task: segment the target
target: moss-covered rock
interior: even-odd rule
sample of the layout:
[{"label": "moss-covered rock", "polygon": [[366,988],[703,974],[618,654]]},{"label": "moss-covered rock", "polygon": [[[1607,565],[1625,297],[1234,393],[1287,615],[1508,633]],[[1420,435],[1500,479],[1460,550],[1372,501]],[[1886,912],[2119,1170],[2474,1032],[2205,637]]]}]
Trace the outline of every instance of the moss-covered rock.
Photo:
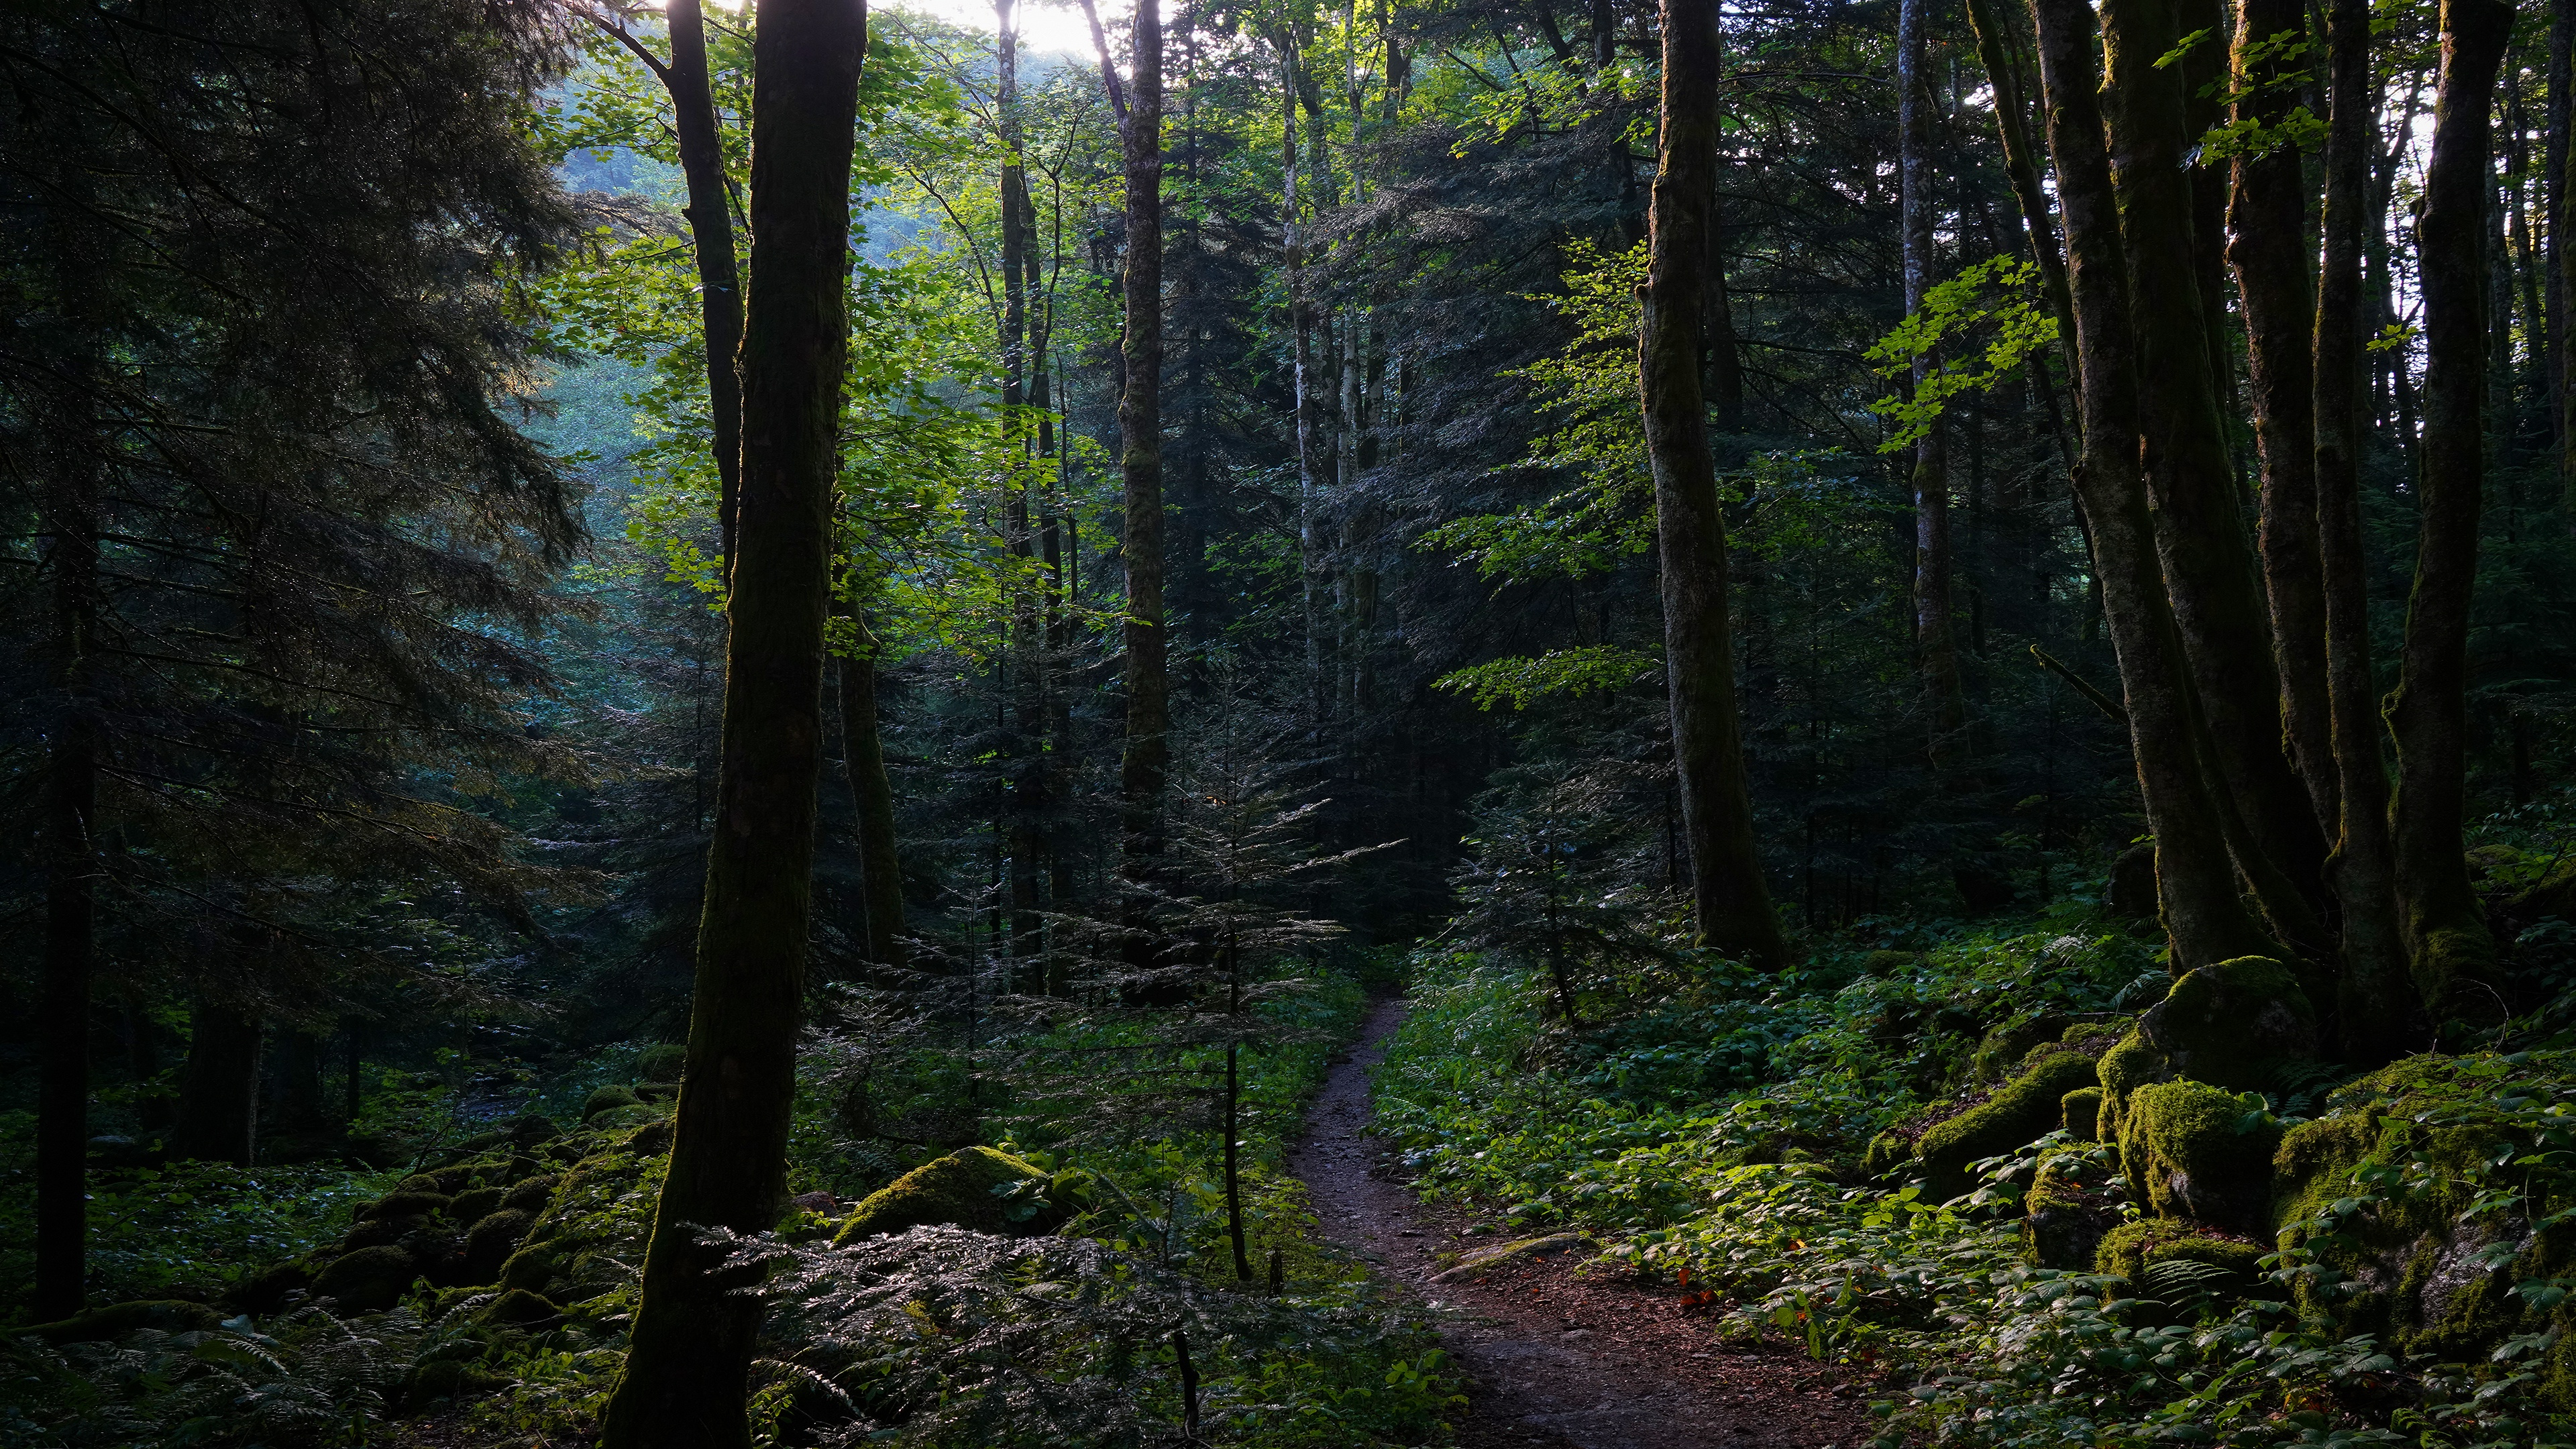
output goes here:
[{"label": "moss-covered rock", "polygon": [[448,1216],[457,1223],[472,1224],[500,1209],[507,1191],[503,1186],[494,1185],[474,1187],[458,1194],[452,1199],[448,1209]]},{"label": "moss-covered rock", "polygon": [[2194,1220],[2233,1232],[2252,1233],[2267,1228],[2271,1194],[2271,1163],[2282,1132],[2256,1099],[2249,1100],[2203,1081],[2179,1080],[2142,1086],[2132,1094],[2118,1140],[2124,1171],[2158,1218]]},{"label": "moss-covered rock", "polygon": [[[2261,1260],[2273,1250],[2257,1241],[2220,1232],[2196,1223],[2148,1219],[2123,1224],[2104,1236],[2094,1258],[2095,1271],[2128,1278],[2132,1294],[2178,1303],[2205,1293],[2229,1299],[2245,1296],[2262,1285]],[[2157,1271],[2159,1265],[2196,1264],[2193,1268]]]},{"label": "moss-covered rock", "polygon": [[393,1307],[419,1275],[420,1267],[411,1253],[396,1245],[367,1247],[341,1256],[325,1266],[315,1280],[314,1290],[318,1295],[335,1300],[345,1311],[378,1311]]},{"label": "moss-covered rock", "polygon": [[2112,915],[2126,919],[2150,920],[2159,914],[2158,887],[2153,843],[2141,843],[2127,848],[2114,858],[2109,874],[2106,906]]},{"label": "moss-covered rock", "polygon": [[1971,1054],[1969,1068],[1972,1079],[1979,1081],[1997,1080],[2015,1072],[2035,1047],[2056,1042],[2069,1023],[2066,1017],[2052,1012],[1999,1025],[1988,1031]]},{"label": "moss-covered rock", "polygon": [[500,1205],[507,1208],[536,1212],[542,1211],[561,1179],[561,1174],[546,1173],[529,1177],[512,1186]]},{"label": "moss-covered rock", "polygon": [[586,1098],[581,1111],[585,1125],[590,1125],[602,1114],[619,1108],[637,1105],[640,1100],[632,1088],[622,1084],[607,1084],[594,1089]]},{"label": "moss-covered rock", "polygon": [[311,1289],[319,1261],[296,1259],[275,1265],[236,1284],[224,1294],[221,1302],[230,1312],[263,1315],[273,1314],[284,1308],[294,1295]]},{"label": "moss-covered rock", "polygon": [[2162,1053],[2147,1041],[2142,1032],[2133,1030],[2107,1050],[2097,1062],[2097,1078],[2103,1095],[2095,1135],[2097,1141],[2117,1141],[2125,1119],[2129,1100],[2140,1087],[2171,1079],[2172,1069]]},{"label": "moss-covered rock", "polygon": [[2078,1053],[2068,1052],[2047,1056],[2025,1072],[1997,1088],[1988,1098],[1927,1129],[1914,1146],[1927,1199],[1946,1200],[1970,1191],[1974,1185],[1968,1164],[2021,1147],[2055,1129],[2065,1093],[2095,1083],[2095,1063]]},{"label": "moss-covered rock", "polygon": [[1051,1174],[1022,1159],[989,1147],[972,1146],[914,1169],[860,1203],[833,1239],[836,1246],[874,1235],[898,1233],[923,1224],[952,1224],[995,1234],[1039,1234],[1059,1226],[1067,1213],[1042,1189],[1026,1201],[1035,1201],[1036,1210],[1016,1219],[999,1190],[1029,1181],[1052,1185]]},{"label": "moss-covered rock", "polygon": [[363,1219],[402,1219],[446,1214],[453,1199],[438,1192],[410,1190],[406,1187],[368,1204],[358,1215]]},{"label": "moss-covered rock", "polygon": [[219,1325],[223,1316],[208,1305],[184,1300],[165,1299],[131,1301],[102,1307],[67,1318],[17,1329],[15,1333],[36,1337],[55,1345],[80,1342],[118,1341],[139,1330],[148,1329],[172,1333],[210,1329]]},{"label": "moss-covered rock", "polygon": [[427,1217],[406,1217],[402,1218],[364,1218],[354,1224],[342,1238],[340,1248],[344,1252],[399,1243],[429,1226],[434,1221]]},{"label": "moss-covered rock", "polygon": [[557,1322],[562,1318],[562,1311],[556,1304],[539,1294],[522,1289],[512,1289],[504,1292],[483,1308],[477,1316],[487,1322],[532,1327]]},{"label": "moss-covered rock", "polygon": [[535,1214],[522,1209],[503,1209],[491,1213],[476,1221],[466,1234],[463,1242],[461,1277],[470,1285],[498,1282],[503,1267],[534,1226]]},{"label": "moss-covered rock", "polygon": [[620,1132],[667,1120],[672,1108],[670,1103],[648,1103],[637,1101],[609,1108],[588,1119],[587,1126],[600,1131]]},{"label": "moss-covered rock", "polygon": [[635,1074],[643,1082],[676,1084],[681,1080],[686,1058],[686,1046],[676,1043],[657,1043],[644,1048],[638,1055]]},{"label": "moss-covered rock", "polygon": [[2166,997],[2142,1016],[2139,1028],[2147,1042],[2163,1055],[2176,1075],[2238,1091],[2258,1089],[2270,1084],[2284,1065],[2315,1058],[2319,1041],[2314,1009],[2295,976],[2279,962],[2268,957],[2241,957],[2191,971],[2176,981]]},{"label": "moss-covered rock", "polygon": [[1874,1136],[1866,1146],[1863,1161],[1863,1171],[1869,1176],[1875,1178],[1911,1163],[1914,1159],[1915,1136],[1901,1129],[1889,1129]]},{"label": "moss-covered rock", "polygon": [[504,1387],[512,1381],[508,1376],[469,1361],[439,1359],[418,1364],[404,1380],[403,1403],[407,1411],[419,1413],[440,1400],[454,1400]]},{"label": "moss-covered rock", "polygon": [[2097,1085],[2077,1088],[2064,1094],[2060,1100],[2060,1124],[2072,1139],[2079,1141],[2097,1141],[2103,1090]]},{"label": "moss-covered rock", "polygon": [[2021,1230],[2024,1258],[2037,1266],[2062,1269],[2081,1269],[2093,1264],[2100,1239],[2120,1222],[2122,1198],[2113,1191],[2111,1168],[2090,1151],[2053,1153],[2039,1164],[2032,1187],[2024,1199],[2025,1215]]}]

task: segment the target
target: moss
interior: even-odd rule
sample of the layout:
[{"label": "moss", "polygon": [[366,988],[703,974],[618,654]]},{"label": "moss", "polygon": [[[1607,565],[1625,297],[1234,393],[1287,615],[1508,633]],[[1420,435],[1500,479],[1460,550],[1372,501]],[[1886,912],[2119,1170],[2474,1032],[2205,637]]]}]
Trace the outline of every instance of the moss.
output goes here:
[{"label": "moss", "polygon": [[681,1080],[686,1056],[686,1046],[676,1043],[657,1043],[643,1049],[637,1060],[636,1074],[640,1081],[655,1083],[676,1083]]},{"label": "moss", "polygon": [[526,1327],[556,1322],[562,1317],[562,1309],[541,1294],[522,1289],[510,1289],[479,1311],[477,1316],[486,1322],[509,1324]]},{"label": "moss", "polygon": [[583,1121],[587,1126],[604,1113],[623,1107],[636,1105],[640,1100],[631,1087],[621,1084],[608,1084],[594,1089],[585,1100],[582,1110]]},{"label": "moss", "polygon": [[609,1108],[589,1118],[586,1123],[589,1128],[600,1131],[619,1132],[666,1120],[672,1109],[668,1103],[644,1103],[639,1101]]},{"label": "moss", "polygon": [[2068,1024],[2067,1018],[2052,1013],[2000,1025],[1987,1032],[1971,1055],[1969,1068],[1972,1078],[1979,1081],[1995,1080],[2017,1070],[2034,1048],[2055,1042]]},{"label": "moss", "polygon": [[2064,1094],[2095,1081],[2095,1064],[2078,1053],[2063,1053],[2046,1057],[2028,1071],[1999,1087],[1988,1099],[1926,1130],[1915,1144],[1928,1199],[1945,1200],[1968,1192],[1974,1185],[1967,1168],[1971,1162],[2020,1148],[2054,1129]]},{"label": "moss", "polygon": [[230,1312],[264,1315],[276,1313],[285,1306],[290,1296],[311,1289],[318,1263],[303,1258],[275,1265],[238,1283],[223,1296],[222,1303]]},{"label": "moss", "polygon": [[[2200,1224],[2154,1220],[2143,1220],[2122,1224],[2104,1236],[2094,1258],[2095,1271],[2127,1278],[2135,1295],[2186,1298],[2203,1291],[2234,1299],[2255,1291],[2263,1283],[2261,1261],[2271,1250],[2260,1243],[2210,1231]],[[2153,1269],[2159,1264],[2183,1262],[2205,1265],[2218,1273],[2173,1274],[2163,1283]]]},{"label": "moss", "polygon": [[38,1337],[53,1345],[79,1342],[118,1341],[139,1330],[148,1329],[171,1333],[210,1329],[219,1325],[223,1315],[206,1305],[184,1300],[136,1300],[102,1307],[61,1320],[29,1326],[12,1332]]},{"label": "moss", "polygon": [[477,1222],[500,1208],[506,1195],[506,1189],[497,1186],[474,1187],[457,1195],[449,1204],[448,1215],[456,1222],[470,1224]]},{"label": "moss", "polygon": [[333,1260],[318,1276],[313,1287],[318,1295],[336,1300],[344,1310],[377,1311],[393,1307],[420,1272],[412,1254],[397,1245],[362,1248]]},{"label": "moss", "polygon": [[534,1212],[543,1211],[562,1175],[549,1173],[530,1177],[514,1185],[502,1200],[503,1207]]},{"label": "moss", "polygon": [[497,1281],[504,1265],[535,1224],[535,1214],[522,1209],[503,1209],[489,1214],[475,1222],[464,1237],[462,1270],[468,1283],[488,1283]]},{"label": "moss", "polygon": [[505,1261],[498,1282],[505,1289],[541,1292],[551,1285],[558,1272],[559,1255],[549,1243],[530,1243],[520,1248]]},{"label": "moss", "polygon": [[2120,1221],[2120,1207],[2108,1191],[2109,1170],[2086,1153],[2060,1152],[2041,1161],[2024,1202],[2025,1215],[2021,1231],[2024,1259],[2036,1266],[2077,1270],[2092,1265],[2097,1243]]},{"label": "moss", "polygon": [[470,1362],[442,1359],[419,1364],[404,1381],[403,1400],[407,1409],[417,1413],[439,1400],[450,1400],[503,1387],[513,1381],[508,1377]]},{"label": "moss", "polygon": [[1872,1177],[1877,1177],[1912,1162],[1914,1157],[1914,1139],[1902,1130],[1891,1129],[1877,1134],[1867,1145],[1863,1161],[1863,1172]]},{"label": "moss", "polygon": [[2077,1088],[2064,1094],[2060,1100],[2060,1123],[2071,1138],[2078,1141],[2098,1141],[2098,1130],[2103,1091],[2099,1086]]},{"label": "moss", "polygon": [[2125,1174],[2160,1218],[2188,1218],[2233,1231],[2252,1232],[2267,1227],[2273,1156],[2280,1142],[2281,1130],[2251,1102],[2204,1081],[2184,1080],[2142,1086],[2132,1096],[2118,1141]]},{"label": "moss", "polygon": [[399,1190],[368,1205],[358,1215],[364,1219],[399,1219],[445,1214],[453,1199],[439,1193]]},{"label": "moss", "polygon": [[1048,1174],[1024,1160],[988,1147],[974,1146],[920,1166],[860,1203],[833,1239],[836,1247],[875,1234],[899,1233],[921,1224],[950,1223],[990,1233],[1047,1232],[1062,1221],[1062,1210],[1041,1211],[1033,1217],[1014,1223],[997,1188],[1032,1179],[1047,1180]]},{"label": "moss", "polygon": [[2285,1064],[2315,1057],[2319,1039],[2313,1007],[2295,977],[2279,962],[2267,957],[2241,957],[2191,971],[2176,981],[2165,999],[2141,1017],[2140,1031],[2167,1059],[2176,1074],[2239,1092],[2268,1086]]},{"label": "moss", "polygon": [[2097,1075],[2103,1095],[2095,1136],[2097,1140],[2116,1141],[2125,1118],[2128,1101],[2140,1087],[2170,1079],[2171,1065],[2140,1031],[2133,1030],[2107,1051],[2097,1063]]}]

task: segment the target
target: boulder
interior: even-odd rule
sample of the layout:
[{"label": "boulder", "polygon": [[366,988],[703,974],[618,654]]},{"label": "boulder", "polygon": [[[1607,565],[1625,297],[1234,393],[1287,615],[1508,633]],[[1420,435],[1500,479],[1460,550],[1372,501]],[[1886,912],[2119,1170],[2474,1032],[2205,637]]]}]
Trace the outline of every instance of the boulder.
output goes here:
[{"label": "boulder", "polygon": [[221,1301],[232,1312],[262,1315],[273,1314],[284,1308],[294,1296],[310,1290],[314,1280],[314,1264],[308,1260],[298,1259],[275,1265],[237,1284],[226,1293]]},{"label": "boulder", "polygon": [[2056,1042],[2070,1024],[2066,1017],[2052,1013],[2045,1014],[2010,1022],[1992,1029],[1982,1039],[1971,1055],[1970,1074],[1977,1081],[1997,1080],[2014,1074],[2036,1047]]},{"label": "boulder", "polygon": [[2096,1083],[2096,1064],[2078,1052],[2049,1053],[1992,1092],[1987,1098],[1926,1129],[1916,1140],[1915,1152],[1928,1201],[1945,1201],[1971,1191],[1976,1184],[1969,1170],[1970,1163],[2024,1146],[2056,1129],[2065,1093]]},{"label": "boulder", "polygon": [[488,1369],[479,1364],[451,1359],[439,1359],[418,1364],[405,1379],[402,1400],[407,1412],[419,1413],[438,1401],[457,1399],[503,1387],[512,1381],[507,1376]]},{"label": "boulder", "polygon": [[2037,1266],[2071,1270],[2088,1268],[2094,1263],[2099,1242],[2121,1222],[2124,1197],[2113,1190],[2112,1169],[2089,1150],[2053,1153],[2039,1164],[2032,1187],[2024,1200],[2025,1216],[2020,1230],[2025,1259]]},{"label": "boulder", "polygon": [[332,1260],[315,1279],[314,1291],[320,1296],[332,1299],[347,1311],[381,1311],[395,1306],[421,1272],[412,1254],[399,1246],[387,1245],[359,1249]]},{"label": "boulder", "polygon": [[480,1186],[471,1188],[456,1195],[449,1205],[448,1215],[456,1222],[470,1225],[502,1208],[507,1189],[499,1186]]},{"label": "boulder", "polygon": [[[953,1224],[989,1233],[1034,1235],[1051,1231],[1069,1215],[1046,1190],[1053,1182],[1051,1174],[1016,1156],[988,1147],[974,1145],[916,1168],[861,1202],[832,1239],[837,1247],[876,1234],[900,1233],[921,1224]],[[1045,1184],[1024,1200],[1037,1204],[1036,1211],[1015,1218],[1001,1191],[1023,1183]]]},{"label": "boulder", "polygon": [[526,1178],[510,1188],[500,1203],[502,1207],[527,1211],[533,1213],[543,1210],[561,1178],[561,1174],[543,1174]]},{"label": "boulder", "polygon": [[526,1327],[534,1327],[560,1322],[563,1311],[555,1304],[539,1294],[522,1289],[513,1289],[504,1292],[481,1310],[477,1316],[487,1322]]},{"label": "boulder", "polygon": [[2237,1095],[2204,1081],[2180,1080],[2141,1086],[2131,1096],[2117,1140],[2125,1175],[2159,1218],[2193,1220],[2231,1232],[2252,1234],[2268,1226],[2272,1159],[2281,1139],[2281,1126],[2265,1112],[2259,1098]]},{"label": "boulder", "polygon": [[2257,1090],[2272,1084],[2283,1066],[2315,1058],[2320,1040],[2313,1007],[2295,977],[2280,962],[2266,957],[2242,957],[2194,970],[2177,979],[2166,998],[2147,1011],[2140,1020],[2141,1035],[2166,1059],[2174,1074],[2236,1091]]},{"label": "boulder", "polygon": [[1559,1253],[1592,1250],[1599,1246],[1595,1240],[1580,1232],[1564,1232],[1517,1240],[1471,1254],[1433,1277],[1433,1282],[1449,1282],[1477,1276],[1510,1261],[1548,1257]]},{"label": "boulder", "polygon": [[2160,914],[2154,845],[2142,843],[2127,848],[2114,858],[2109,875],[2107,908],[2112,915],[2126,919],[2152,919]]},{"label": "boulder", "polygon": [[594,1089],[585,1100],[582,1110],[584,1125],[593,1125],[597,1118],[615,1109],[637,1105],[640,1100],[632,1088],[622,1084],[607,1084]]},{"label": "boulder", "polygon": [[359,1217],[364,1220],[406,1219],[445,1214],[452,1202],[451,1198],[441,1193],[412,1190],[407,1186],[369,1204],[359,1212]]},{"label": "boulder", "polygon": [[64,1319],[24,1327],[11,1332],[40,1338],[53,1345],[81,1342],[118,1341],[139,1330],[149,1329],[169,1333],[207,1330],[221,1325],[222,1315],[206,1305],[185,1300],[165,1299],[131,1301],[98,1308]]},{"label": "boulder", "polygon": [[2273,1250],[2257,1241],[2213,1230],[2202,1224],[2161,1220],[2140,1220],[2120,1225],[2102,1238],[2094,1262],[2096,1271],[2129,1279],[2131,1294],[2177,1307],[2204,1294],[2234,1301],[2263,1287],[2261,1260]]},{"label": "boulder", "polygon": [[477,1220],[464,1237],[460,1275],[467,1284],[485,1284],[499,1281],[503,1268],[533,1227],[536,1215],[523,1209],[500,1209]]},{"label": "boulder", "polygon": [[676,1043],[658,1043],[644,1048],[637,1057],[636,1074],[641,1082],[675,1084],[681,1080],[686,1058],[686,1046]]},{"label": "boulder", "polygon": [[2099,1123],[2103,1091],[2097,1084],[2068,1091],[2060,1100],[2060,1124],[2074,1141],[2099,1141]]}]

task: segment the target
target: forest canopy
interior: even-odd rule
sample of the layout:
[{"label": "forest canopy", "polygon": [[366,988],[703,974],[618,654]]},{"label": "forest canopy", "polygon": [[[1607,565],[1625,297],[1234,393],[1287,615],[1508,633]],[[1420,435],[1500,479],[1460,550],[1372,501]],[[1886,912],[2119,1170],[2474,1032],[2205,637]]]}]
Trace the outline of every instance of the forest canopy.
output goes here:
[{"label": "forest canopy", "polygon": [[[2576,1443],[2576,326],[2576,4],[2464,0],[1398,0],[867,5],[861,0],[28,0],[0,16],[0,936],[0,1442],[36,1444],[1480,1444],[1528,1437],[1535,1388],[1491,1334],[1539,1333],[1608,1404],[1650,1363],[1678,1445],[1736,1392],[1779,1444]],[[1556,1294],[1662,1338],[1588,1347],[1529,1316]]]}]

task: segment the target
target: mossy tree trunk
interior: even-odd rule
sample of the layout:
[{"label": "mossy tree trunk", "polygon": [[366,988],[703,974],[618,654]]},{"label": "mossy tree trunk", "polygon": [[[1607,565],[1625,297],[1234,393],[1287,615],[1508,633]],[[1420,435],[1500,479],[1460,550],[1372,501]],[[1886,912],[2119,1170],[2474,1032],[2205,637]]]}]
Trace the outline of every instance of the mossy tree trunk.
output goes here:
[{"label": "mossy tree trunk", "polygon": [[2187,671],[2161,576],[2140,462],[2140,424],[2125,252],[2097,97],[2099,54],[2093,10],[2084,0],[2035,0],[2034,9],[2048,136],[2065,223],[2084,447],[2074,481],[2091,537],[2106,624],[2117,656],[2145,816],[2156,843],[2157,893],[2177,972],[2275,948],[2240,900],[2193,732]]},{"label": "mossy tree trunk", "polygon": [[2159,65],[2179,44],[2174,0],[2109,0],[2102,10],[2111,166],[2127,263],[2143,463],[2153,503],[2158,554],[2203,725],[2196,735],[2211,758],[2222,829],[2272,928],[2288,944],[2316,956],[2329,950],[2318,909],[2325,843],[2313,806],[2282,750],[2279,677],[2271,655],[2267,604],[2243,521],[2227,450],[2197,257],[2194,190],[2184,159],[2187,65]]},{"label": "mossy tree trunk", "polygon": [[762,0],[756,33],[751,208],[754,256],[742,347],[743,465],[718,784],[687,1055],[668,1176],[657,1206],[628,1360],[605,1415],[602,1443],[612,1449],[748,1446],[747,1374],[760,1314],[700,1236],[710,1226],[751,1233],[771,1226],[782,1204],[810,914],[825,617],[830,591],[835,444],[845,352],[850,178],[866,12],[862,0]]},{"label": "mossy tree trunk", "polygon": [[2339,1050],[2349,1062],[2374,1065],[2402,1053],[2416,1006],[2397,923],[2381,721],[2372,664],[2368,596],[2368,563],[2362,537],[2359,473],[2365,412],[2362,240],[2382,88],[2369,54],[2369,0],[2334,0],[2328,13],[2329,131],[2326,144],[2321,266],[2313,345],[2315,469],[2331,746],[2337,779],[2336,838],[2328,869],[2340,916],[2340,971],[2334,1011]]},{"label": "mossy tree trunk", "polygon": [[1640,371],[1643,415],[1654,490],[1674,760],[1698,932],[1705,945],[1768,966],[1780,965],[1787,954],[1761,872],[1743,763],[1729,613],[1726,537],[1718,501],[1700,368],[1701,330],[1717,142],[1718,34],[1714,0],[1663,0],[1662,144],[1650,204],[1650,276],[1641,293]]},{"label": "mossy tree trunk", "polygon": [[2317,531],[2311,277],[2303,157],[2281,128],[2299,99],[2294,74],[2304,67],[2307,23],[2304,0],[2239,0],[2233,64],[2236,123],[2260,127],[2258,148],[2235,159],[2228,253],[2237,281],[2247,339],[2253,422],[2261,469],[2259,541],[2280,688],[2280,711],[2290,756],[2321,824],[2334,822],[2338,812],[2326,675],[2324,607]]},{"label": "mossy tree trunk", "polygon": [[2500,1004],[2458,1001],[2456,989],[2492,974],[2494,951],[2464,860],[2467,651],[2485,452],[2484,404],[2487,383],[2486,212],[2490,188],[2489,114],[2497,70],[2511,33],[2514,10],[2505,0],[2443,0],[2441,64],[2419,239],[2426,347],[2418,554],[2405,622],[2398,684],[2387,709],[2398,752],[2393,826],[2396,880],[2417,989],[2434,1008],[2490,1013]]}]

